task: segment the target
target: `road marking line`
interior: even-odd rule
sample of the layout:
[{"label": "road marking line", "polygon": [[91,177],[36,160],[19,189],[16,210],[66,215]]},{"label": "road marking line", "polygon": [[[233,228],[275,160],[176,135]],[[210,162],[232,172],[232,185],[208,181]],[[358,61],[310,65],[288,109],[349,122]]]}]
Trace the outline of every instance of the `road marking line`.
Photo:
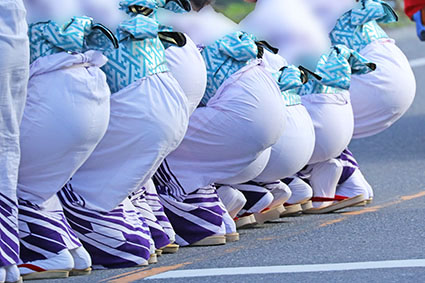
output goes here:
[{"label": "road marking line", "polygon": [[319,227],[324,227],[338,223],[347,219],[347,217],[344,217],[340,218],[332,220],[326,221],[319,225]]},{"label": "road marking line", "polygon": [[413,59],[409,61],[411,68],[420,67],[425,65],[425,57],[423,57],[421,58]]},{"label": "road marking line", "polygon": [[[161,271],[160,268],[152,268],[154,269],[145,268],[139,269],[121,274],[102,280],[101,282],[129,282],[146,278],[153,275],[159,274],[166,271],[171,270],[177,269],[184,266],[191,264],[190,262],[186,262],[181,265],[165,266],[165,270]],[[348,212],[344,212],[340,214],[346,216],[334,220],[323,222],[318,226],[322,228],[334,224],[341,222],[347,219],[347,216],[362,215],[360,214],[375,212],[383,208],[398,204],[407,201],[425,196],[425,191],[424,191],[411,195],[402,196],[397,200],[380,205],[369,207],[359,210]],[[269,240],[273,240],[273,236],[268,238],[259,238],[258,240],[268,241]],[[302,233],[309,232],[309,230],[303,230],[293,234],[298,234]],[[197,259],[196,262],[203,261],[203,259]],[[230,251],[225,251],[226,254]],[[241,246],[242,249],[246,247]]]},{"label": "road marking line", "polygon": [[138,272],[121,277],[118,276],[111,278],[113,280],[107,280],[107,282],[114,283],[125,283],[134,282],[134,281],[143,279],[147,277],[151,277],[161,273],[165,274],[173,270],[184,267],[186,265],[191,264],[191,262],[185,262],[187,263],[178,264],[170,266],[166,266],[162,267],[154,268],[147,270],[142,270]]},{"label": "road marking line", "polygon": [[403,196],[400,198],[404,201],[406,201],[418,198],[425,196],[425,191],[423,191],[419,193],[413,195]]},{"label": "road marking line", "polygon": [[404,268],[425,267],[425,259],[418,259],[414,260],[403,260],[359,262],[327,264],[303,265],[272,266],[254,267],[219,268],[207,269],[179,270],[171,271],[145,278],[145,280],[160,279],[175,279],[182,278],[205,277],[231,276],[234,275],[251,275],[296,273],[319,272],[342,271],[354,270],[377,269]]}]

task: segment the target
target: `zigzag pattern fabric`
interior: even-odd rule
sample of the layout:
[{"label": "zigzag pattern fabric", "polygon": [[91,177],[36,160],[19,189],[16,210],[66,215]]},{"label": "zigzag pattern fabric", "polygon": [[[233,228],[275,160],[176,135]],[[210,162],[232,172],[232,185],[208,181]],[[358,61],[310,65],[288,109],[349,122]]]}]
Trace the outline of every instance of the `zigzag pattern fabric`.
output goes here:
[{"label": "zigzag pattern fabric", "polygon": [[131,194],[129,198],[133,204],[138,210],[144,218],[149,228],[156,250],[164,247],[171,243],[168,236],[160,224],[158,220],[155,216],[152,209],[148,203],[145,196],[146,194],[146,188],[142,188],[137,191]]},{"label": "zigzag pattern fabric", "polygon": [[152,210],[156,218],[164,231],[167,235],[171,243],[175,242],[175,232],[168,218],[165,213],[163,205],[162,205],[156,190],[154,183],[151,181],[149,181],[145,188],[146,189],[145,196],[146,200],[148,204]]},{"label": "zigzag pattern fabric", "polygon": [[206,47],[201,51],[205,61],[207,69],[207,87],[203,98],[200,105],[204,107],[207,103],[215,94],[224,81],[241,69],[251,61],[257,58],[258,49],[253,36],[243,32],[235,32],[224,37],[218,40],[214,43]]},{"label": "zigzag pattern fabric", "polygon": [[225,234],[225,229],[223,221],[223,215],[225,212],[222,208],[221,202],[214,187],[210,185],[209,187],[200,189],[186,196],[183,201],[177,201],[168,195],[164,195],[158,194],[164,207],[164,209],[174,228],[176,233],[176,243],[182,246],[187,246],[205,238],[217,234]]},{"label": "zigzag pattern fabric", "polygon": [[19,201],[19,234],[21,245],[20,257],[23,262],[29,262],[37,260],[42,260],[50,258],[56,255],[61,251],[65,249],[71,250],[80,247],[81,243],[77,236],[68,223],[62,210],[52,211],[46,211],[35,205],[21,199]]},{"label": "zigzag pattern fabric", "polygon": [[88,209],[84,207],[84,200],[72,190],[72,186],[68,184],[57,194],[60,200],[64,209],[65,216],[81,241],[86,250],[91,254],[94,268],[117,268],[132,267],[146,263],[150,256],[151,250],[151,236],[149,228],[145,222],[143,217],[132,204],[128,198],[115,209],[109,212],[102,212]]},{"label": "zigzag pattern fabric", "polygon": [[4,195],[5,194],[0,193],[0,231],[1,229],[0,238],[0,266],[7,266],[18,263],[19,259],[19,247],[18,224],[17,220],[18,218],[18,211],[17,204],[11,199]]},{"label": "zigzag pattern fabric", "polygon": [[55,22],[52,21],[37,23],[29,25],[30,53],[31,63],[41,57],[63,52],[73,52],[82,53],[89,50],[100,50],[102,51],[108,48],[112,48],[112,42],[108,39],[99,31],[95,31],[92,29],[93,25],[93,20],[88,17],[74,17],[68,22],[61,26]]},{"label": "zigzag pattern fabric", "polygon": [[306,95],[316,93],[337,93],[341,90],[348,90],[350,86],[352,74],[365,74],[374,70],[374,64],[371,63],[357,52],[342,45],[333,46],[330,53],[322,56],[317,65],[315,73],[323,79],[319,81],[313,77],[311,77],[308,83],[301,87],[299,91],[300,95]]},{"label": "zigzag pattern fabric", "polygon": [[395,12],[388,3],[380,0],[361,0],[359,7],[351,10],[347,12],[338,20],[336,25],[330,34],[330,38],[333,45],[341,44],[345,45],[354,50],[359,51],[372,42],[382,38],[388,38],[388,36],[385,32],[377,23],[389,23],[399,20]]}]

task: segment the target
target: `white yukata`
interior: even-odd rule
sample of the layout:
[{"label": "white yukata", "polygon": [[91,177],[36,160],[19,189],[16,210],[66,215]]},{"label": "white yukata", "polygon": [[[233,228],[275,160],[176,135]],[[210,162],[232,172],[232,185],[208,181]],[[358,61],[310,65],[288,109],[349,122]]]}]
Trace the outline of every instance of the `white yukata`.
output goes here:
[{"label": "white yukata", "polygon": [[416,88],[415,78],[407,59],[403,53],[380,27],[377,23],[386,23],[396,21],[398,17],[388,4],[380,0],[361,0],[358,4],[353,0],[306,0],[326,26],[330,34],[330,38],[333,44],[344,44],[357,51],[370,61],[376,63],[377,69],[372,73],[359,76],[353,76],[350,91],[355,123],[353,138],[361,138],[378,134],[392,125],[408,110],[414,99]]},{"label": "white yukata", "polygon": [[[282,90],[282,96],[285,102],[287,115],[286,116],[285,131],[276,144],[273,145],[270,159],[266,167],[261,174],[253,180],[264,183],[271,182],[289,177],[295,174],[303,168],[309,161],[313,153],[315,142],[315,133],[313,123],[307,110],[302,104],[300,95],[293,90]],[[290,84],[293,79],[289,77],[288,78],[282,77],[282,83]],[[281,62],[277,67],[278,70],[274,70],[274,73],[287,64],[283,58]],[[269,61],[276,59],[265,56],[265,59],[268,65],[273,64]],[[266,55],[272,55],[266,51]],[[279,55],[273,55],[273,57],[277,56],[280,57]]]},{"label": "white yukata", "polygon": [[[30,79],[28,85],[28,96],[21,125],[21,160],[18,183],[20,240],[22,245],[20,257],[24,264],[20,265],[21,272],[28,280],[34,273],[52,270],[61,271],[62,277],[66,277],[71,269],[87,270],[91,264],[89,257],[63,215],[62,207],[58,201],[56,195],[76,171],[89,157],[105,133],[109,119],[109,104],[110,92],[105,75],[99,68],[105,64],[106,59],[101,52],[92,50],[112,43],[102,31],[97,29],[89,17],[69,17],[62,26],[53,21],[44,21],[50,18],[67,18],[69,14],[78,14],[78,8],[71,5],[68,10],[61,10],[62,6],[71,3],[67,0],[60,4],[56,1],[24,2],[28,5],[29,19],[41,20],[30,25],[29,30],[31,49]],[[80,252],[84,257],[80,264]]]},{"label": "white yukata", "polygon": [[[149,227],[140,212],[127,197],[147,183],[165,157],[178,146],[186,132],[189,114],[186,97],[178,83],[172,76],[166,63],[164,47],[158,36],[161,28],[155,17],[155,12],[161,3],[151,0],[141,1],[113,1],[99,5],[98,1],[87,1],[85,11],[97,21],[113,28],[121,44],[118,49],[108,49],[105,53],[109,60],[103,68],[112,92],[110,122],[105,135],[90,157],[74,175],[59,196],[71,225],[92,257],[94,266],[101,268],[117,268],[144,265],[154,251]],[[146,16],[138,13],[143,7],[151,9],[152,13]],[[129,7],[137,7],[136,12]]]},{"label": "white yukata", "polygon": [[[253,172],[244,172],[253,163],[276,142],[283,132],[285,117],[285,107],[278,87],[272,76],[266,70],[261,60],[257,60],[258,50],[253,38],[247,34],[233,31],[237,29],[237,25],[212,9],[211,5],[203,8],[200,12],[178,17],[170,24],[177,30],[185,32],[198,44],[206,46],[202,53],[207,66],[208,80],[207,90],[200,105],[191,116],[188,131],[181,145],[167,157],[154,179],[168,216],[172,224],[184,222],[188,225],[180,227],[176,239],[179,244],[188,245],[212,235],[223,233],[218,219],[214,216],[222,206],[216,194],[208,185],[214,183],[223,183],[243,172],[241,179],[233,179],[236,184],[251,180],[259,174],[258,167],[264,168],[269,158],[263,159],[264,165],[253,166]],[[211,208],[211,215],[201,219],[197,215],[193,216],[188,209],[189,201],[193,211]],[[199,232],[196,236],[191,230]]]},{"label": "white yukata", "polygon": [[[29,68],[29,48],[25,10],[22,0],[6,0],[0,2],[0,17],[1,21],[0,30],[0,50],[1,54],[0,67],[0,164],[1,171],[0,176],[0,281],[17,281],[20,276],[15,267],[19,260],[18,215],[16,189],[17,191],[18,169],[20,159],[19,128],[23,113],[25,102]],[[17,272],[12,272],[11,267]]]},{"label": "white yukata", "polygon": [[[325,29],[306,5],[301,1],[279,0],[258,0],[255,9],[240,23],[241,27],[263,38],[279,49],[279,54],[291,64],[302,64],[312,69],[316,68],[317,63],[322,55],[327,52],[330,43]],[[302,98],[302,103],[309,112],[314,124],[316,139],[315,151],[308,161],[310,164],[326,160],[331,156],[337,157],[349,142],[352,134],[352,113],[348,91],[343,90],[340,94],[320,95],[310,95]],[[316,111],[311,111],[314,107]],[[324,120],[327,116],[329,119]]]},{"label": "white yukata", "polygon": [[192,114],[200,103],[205,91],[207,83],[207,76],[205,63],[199,50],[195,44],[187,34],[186,37],[186,43],[183,47],[173,46],[168,47],[165,52],[168,66],[173,76],[178,82],[186,96],[188,101],[189,113]]},{"label": "white yukata", "polygon": [[342,164],[336,159],[346,148],[350,142],[353,130],[353,116],[347,89],[350,87],[350,80],[353,74],[366,74],[374,70],[376,66],[368,61],[358,53],[341,45],[332,48],[332,50],[328,55],[324,55],[319,62],[315,73],[322,77],[322,81],[312,80],[300,89],[303,103],[311,115],[315,129],[316,137],[316,143],[313,155],[309,162],[309,166],[301,171],[304,176],[308,175],[314,193],[314,197],[324,197],[333,198],[335,195],[336,187],[340,178],[343,168]]},{"label": "white yukata", "polygon": [[[233,186],[244,193],[247,202],[240,215],[249,212],[258,213],[252,208],[257,207],[263,210],[258,204],[262,202],[261,191],[270,191],[273,196],[273,201],[265,208],[276,208],[292,198],[292,193],[285,183],[278,181],[295,174],[303,168],[309,161],[313,153],[315,142],[315,135],[313,123],[307,111],[301,103],[301,97],[296,91],[305,81],[307,75],[303,73],[297,68],[293,66],[288,66],[287,62],[280,56],[269,52],[265,52],[263,57],[268,71],[274,75],[282,92],[282,97],[286,105],[287,117],[286,115],[285,129],[278,142],[271,147],[271,153],[268,163],[259,175],[249,183]],[[311,189],[308,188],[304,193],[299,192],[292,201],[299,199],[303,201],[311,197]],[[229,197],[223,196],[226,200]]]}]

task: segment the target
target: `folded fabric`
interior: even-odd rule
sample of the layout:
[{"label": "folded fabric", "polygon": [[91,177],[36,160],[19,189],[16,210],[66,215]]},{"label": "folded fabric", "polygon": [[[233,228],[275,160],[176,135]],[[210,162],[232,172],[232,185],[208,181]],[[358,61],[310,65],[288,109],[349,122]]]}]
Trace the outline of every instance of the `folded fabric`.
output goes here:
[{"label": "folded fabric", "polygon": [[385,31],[376,23],[388,23],[397,21],[398,19],[397,15],[388,3],[381,0],[362,0],[357,7],[345,13],[337,22],[337,23],[329,35],[333,45],[340,44],[345,45],[354,50],[359,51],[372,42],[379,39],[388,37]]}]

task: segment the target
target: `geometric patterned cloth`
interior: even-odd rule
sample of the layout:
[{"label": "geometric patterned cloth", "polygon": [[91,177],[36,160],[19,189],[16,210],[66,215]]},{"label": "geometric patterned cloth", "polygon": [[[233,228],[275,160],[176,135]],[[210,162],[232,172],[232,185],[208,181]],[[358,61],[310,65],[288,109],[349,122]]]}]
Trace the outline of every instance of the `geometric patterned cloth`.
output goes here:
[{"label": "geometric patterned cloth", "polygon": [[51,210],[43,209],[36,205],[19,198],[19,234],[21,246],[20,255],[21,260],[25,263],[37,260],[44,260],[55,256],[64,249],[72,250],[82,246],[76,234],[72,229],[67,221],[56,196],[54,196],[56,203],[55,208]]},{"label": "geometric patterned cloth", "polygon": [[319,80],[313,76],[310,76],[309,82],[302,86],[299,90],[300,95],[306,95],[316,93],[340,93],[341,90],[348,90],[351,83],[351,74],[366,74],[376,69],[376,64],[371,63],[357,52],[348,48],[343,45],[332,46],[331,52],[322,56],[317,65],[315,73],[322,78]]},{"label": "geometric patterned cloth", "polygon": [[158,36],[160,26],[156,20],[142,15],[138,15],[121,23],[117,29],[116,33],[120,44],[118,49],[109,49],[105,51],[105,55],[110,60],[102,69],[107,76],[107,81],[113,94],[142,78],[169,70],[165,58],[165,49]]},{"label": "geometric patterned cloth", "polygon": [[86,250],[88,251],[92,259],[93,267],[102,269],[107,268],[119,268],[132,267],[145,264],[153,250],[151,235],[148,226],[143,217],[134,206],[129,199],[124,200],[120,205],[111,211],[107,212],[94,210],[86,208],[84,199],[72,190],[72,184],[68,184],[57,194],[62,204],[65,216]]},{"label": "geometric patterned cloth", "polygon": [[207,103],[216,93],[225,80],[245,66],[251,61],[256,59],[259,52],[257,45],[253,36],[243,32],[235,32],[221,38],[210,45],[205,47],[202,52],[207,68],[207,87],[203,98],[200,105],[204,107]]},{"label": "geometric patterned cloth", "polygon": [[286,106],[291,106],[298,105],[302,104],[301,97],[296,90],[304,84],[302,78],[302,74],[300,69],[292,65],[288,65],[281,69],[279,72],[272,74],[276,80],[284,98]]},{"label": "geometric patterned cloth", "polygon": [[158,33],[164,31],[170,31],[170,29],[159,24],[156,15],[157,9],[162,7],[177,12],[185,12],[190,11],[190,4],[187,0],[183,1],[147,0],[126,0],[120,2],[120,9],[124,11],[132,17],[122,22],[118,27],[116,32],[120,45],[118,49],[109,48],[105,53],[109,60],[107,64],[102,69],[107,76],[107,80],[112,93],[116,93],[120,90],[145,77],[156,74],[169,71],[165,57],[165,48],[158,36]]},{"label": "geometric patterned cloth", "polygon": [[164,247],[171,243],[169,238],[167,234],[162,227],[160,223],[154,214],[153,210],[148,203],[146,199],[146,190],[143,186],[142,188],[137,190],[137,191],[132,193],[129,197],[132,203],[138,210],[144,218],[146,223],[149,227],[150,232],[155,245],[156,250]]},{"label": "geometric patterned cloth", "polygon": [[389,37],[385,32],[377,23],[388,23],[397,21],[398,19],[397,15],[390,5],[381,0],[361,0],[358,6],[342,15],[333,29],[330,33],[330,38],[333,45],[340,44],[345,45],[351,49],[359,51],[372,42],[379,39]]},{"label": "geometric patterned cloth", "polygon": [[347,147],[337,159],[340,160],[343,166],[343,170],[342,174],[338,183],[342,184],[347,180],[354,174],[355,170],[359,169],[359,166],[356,160],[351,152]]},{"label": "geometric patterned cloth", "polygon": [[160,200],[164,207],[165,212],[176,232],[176,243],[182,246],[186,246],[192,244],[212,235],[221,234],[225,234],[225,230],[223,221],[223,217],[225,210],[221,207],[223,206],[218,196],[214,186],[207,186],[209,187],[199,189],[196,191],[185,196],[184,201],[179,201],[168,195],[163,195],[159,194]]},{"label": "geometric patterned cloth", "polygon": [[62,52],[79,53],[83,53],[89,50],[98,50],[102,51],[112,47],[113,45],[112,41],[98,29],[93,29],[94,25],[92,19],[88,17],[73,17],[70,21],[61,26],[52,21],[30,24],[28,33],[30,41],[30,49],[31,63],[40,57],[54,54]]}]

